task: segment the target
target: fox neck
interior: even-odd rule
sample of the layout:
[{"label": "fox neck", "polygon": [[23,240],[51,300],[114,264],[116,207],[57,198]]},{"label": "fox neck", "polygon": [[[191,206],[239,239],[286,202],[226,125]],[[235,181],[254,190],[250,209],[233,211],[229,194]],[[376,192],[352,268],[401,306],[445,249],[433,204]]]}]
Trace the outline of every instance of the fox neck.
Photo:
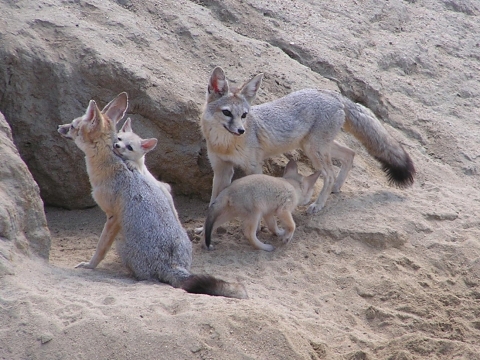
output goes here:
[{"label": "fox neck", "polygon": [[107,142],[99,141],[86,151],[86,162],[87,170],[92,187],[100,186],[105,180],[112,178],[112,173],[122,166],[123,160],[113,153],[112,146]]},{"label": "fox neck", "polygon": [[208,145],[213,151],[219,155],[234,155],[238,151],[242,151],[245,147],[246,139],[248,127],[245,134],[238,136],[232,134],[222,127],[217,126],[204,121],[202,123],[202,130],[207,140]]},{"label": "fox neck", "polygon": [[130,159],[124,160],[129,166],[131,168],[133,167],[140,171],[142,173],[144,172],[145,166],[145,157],[144,155],[137,159]]}]

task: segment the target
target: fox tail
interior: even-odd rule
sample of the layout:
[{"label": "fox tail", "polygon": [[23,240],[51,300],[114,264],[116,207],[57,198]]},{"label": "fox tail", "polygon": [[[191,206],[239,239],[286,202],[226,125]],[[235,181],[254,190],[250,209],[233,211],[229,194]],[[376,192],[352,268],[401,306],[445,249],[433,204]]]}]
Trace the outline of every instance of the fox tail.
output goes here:
[{"label": "fox tail", "polygon": [[392,184],[400,188],[406,188],[413,184],[414,180],[415,170],[412,159],[399,142],[391,136],[376,117],[369,109],[346,98],[344,98],[343,102],[345,106],[346,118],[344,129],[356,137],[364,146],[370,155],[380,162],[390,184]]},{"label": "fox tail", "polygon": [[199,294],[205,294],[215,296],[221,296],[242,299],[247,299],[248,297],[245,287],[239,283],[230,283],[209,275],[191,275],[187,280],[183,282],[181,288],[190,293]]},{"label": "fox tail", "polygon": [[211,239],[215,224],[223,211],[223,217],[222,215],[223,220],[229,217],[228,214],[229,212],[225,203],[229,199],[221,193],[215,200],[211,205],[208,210],[206,218],[204,225],[205,245],[207,249],[211,249]]}]

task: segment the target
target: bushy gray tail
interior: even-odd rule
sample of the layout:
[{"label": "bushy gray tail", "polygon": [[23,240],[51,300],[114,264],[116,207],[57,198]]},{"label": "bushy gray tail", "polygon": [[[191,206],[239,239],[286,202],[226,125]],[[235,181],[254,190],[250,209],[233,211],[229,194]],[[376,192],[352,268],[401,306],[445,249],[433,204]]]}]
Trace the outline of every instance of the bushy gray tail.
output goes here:
[{"label": "bushy gray tail", "polygon": [[414,180],[415,170],[413,163],[408,153],[403,149],[402,145],[389,134],[380,122],[369,109],[344,97],[343,102],[345,106],[346,118],[346,122],[343,128],[360,140],[367,150],[375,159],[381,163],[383,171],[386,173],[389,183],[401,188],[407,187],[413,184]]},{"label": "bushy gray tail", "polygon": [[187,280],[183,282],[181,288],[190,293],[201,294],[205,294],[215,296],[220,296],[243,299],[249,298],[244,286],[239,283],[229,283],[227,282],[208,275],[191,275]]}]

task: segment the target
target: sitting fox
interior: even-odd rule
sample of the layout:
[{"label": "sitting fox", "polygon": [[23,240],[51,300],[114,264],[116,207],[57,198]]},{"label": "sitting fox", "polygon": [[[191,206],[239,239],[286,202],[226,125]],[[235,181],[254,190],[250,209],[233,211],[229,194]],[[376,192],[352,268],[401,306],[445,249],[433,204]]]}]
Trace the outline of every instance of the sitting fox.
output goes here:
[{"label": "sitting fox", "polygon": [[[295,223],[291,214],[298,205],[304,205],[309,202],[314,190],[314,185],[321,172],[317,172],[307,177],[302,176],[298,173],[296,161],[290,160],[285,169],[283,177],[279,178],[261,174],[249,175],[236,180],[221,192],[209,208],[204,226],[205,234],[205,245],[209,250],[211,246],[211,236],[214,229],[224,223],[236,217],[242,218],[244,222],[244,234],[255,248],[267,251],[272,251],[274,247],[259,240],[256,235],[257,229],[262,218],[263,218],[269,230],[274,234],[281,237],[284,243],[290,242],[295,229]],[[277,216],[285,229],[278,229],[275,216]]]},{"label": "sitting fox", "polygon": [[108,217],[99,240],[95,253],[89,262],[81,262],[77,267],[93,269],[102,261],[119,231],[123,236],[117,242],[117,250],[125,266],[140,280],[155,279],[190,292],[241,298],[248,297],[242,284],[231,284],[207,275],[192,275],[189,270],[192,262],[192,246],[185,230],[177,220],[169,200],[154,180],[145,176],[135,168],[129,169],[124,161],[113,152],[113,144],[117,138],[116,122],[122,118],[127,108],[128,100],[126,93],[121,93],[100,111],[95,102],[91,99],[85,114],[81,117],[74,119],[71,123],[59,126],[58,131],[65,138],[74,140],[76,144],[85,154],[87,169],[92,188],[92,196]]},{"label": "sitting fox", "polygon": [[150,173],[145,164],[145,155],[149,152],[154,149],[158,142],[156,138],[143,139],[135,133],[133,131],[131,125],[131,119],[127,118],[117,135],[117,140],[115,141],[113,151],[123,159],[130,170],[136,169],[145,176],[150,178],[153,182],[157,182],[157,184],[171,203],[172,210],[175,214],[178,221],[180,221],[177,213],[171,193],[171,186],[164,182],[159,181]]}]

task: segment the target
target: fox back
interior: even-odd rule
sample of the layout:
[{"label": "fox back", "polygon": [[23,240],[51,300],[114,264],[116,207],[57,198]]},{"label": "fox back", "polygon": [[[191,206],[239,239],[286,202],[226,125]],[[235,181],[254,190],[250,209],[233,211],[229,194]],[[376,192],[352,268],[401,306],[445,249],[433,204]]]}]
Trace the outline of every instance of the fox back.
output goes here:
[{"label": "fox back", "polygon": [[[214,228],[238,216],[247,223],[251,223],[250,228],[257,228],[261,217],[265,219],[270,230],[277,235],[284,233],[279,231],[273,218],[275,216],[279,217],[284,224],[291,228],[287,234],[288,241],[293,234],[295,226],[291,214],[298,205],[305,205],[310,199],[314,190],[314,184],[321,173],[317,172],[307,177],[299,175],[296,162],[291,160],[286,167],[282,178],[261,174],[252,174],[236,180],[221,192],[210,207],[208,211],[204,227],[205,231],[205,246],[210,249],[211,241],[211,234]],[[274,248],[262,243],[256,238],[255,234],[251,232],[245,234],[255,247],[269,251]]]},{"label": "fox back", "polygon": [[[256,75],[236,90],[230,90],[224,71],[218,67],[213,70],[208,84],[205,108],[201,120],[201,129],[206,139],[208,155],[214,174],[210,204],[231,181],[234,167],[240,167],[248,174],[262,173],[262,164],[264,159],[300,148],[311,161],[314,168],[320,171],[324,182],[323,187],[315,202],[309,206],[308,212],[313,213],[322,209],[330,192],[339,192],[353,164],[354,151],[338,143],[334,140],[342,128],[356,137],[373,157],[380,162],[389,182],[401,188],[409,186],[414,182],[415,169],[412,160],[401,144],[388,133],[381,123],[370,110],[333,91],[312,89],[299,90],[274,101],[254,106],[250,106],[260,86],[263,74]],[[342,167],[337,176],[333,170],[332,158],[338,160]]]},{"label": "fox back", "polygon": [[172,210],[169,200],[155,182],[144,176],[137,170],[128,170],[122,172],[116,177],[114,186],[119,189],[118,193],[123,204],[122,221],[124,240],[118,242],[117,249],[125,265],[141,280],[156,278],[163,282],[167,282],[176,287],[180,286],[190,275],[189,271],[192,258],[192,245],[187,233],[177,220],[176,215]]}]

